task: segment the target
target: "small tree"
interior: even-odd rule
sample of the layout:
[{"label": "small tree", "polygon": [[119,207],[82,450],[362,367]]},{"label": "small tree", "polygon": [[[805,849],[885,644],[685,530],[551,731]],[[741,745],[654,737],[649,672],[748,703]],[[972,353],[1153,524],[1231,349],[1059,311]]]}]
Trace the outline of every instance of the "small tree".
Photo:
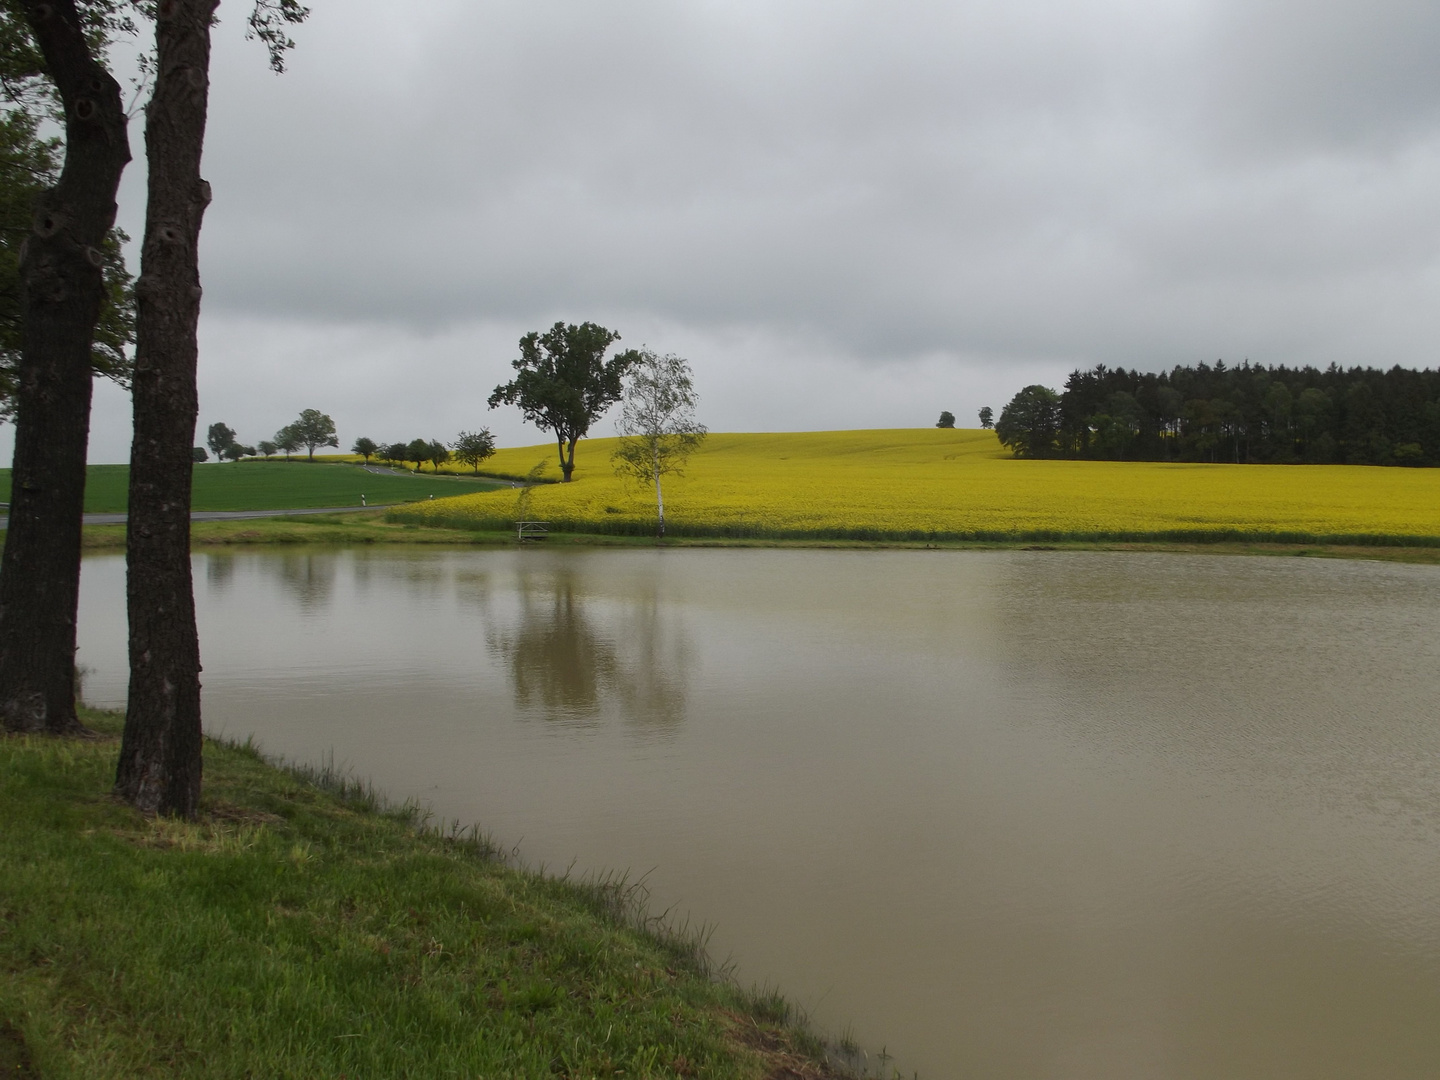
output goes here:
[{"label": "small tree", "polygon": [[439,467],[451,459],[451,453],[446,444],[438,440],[430,440],[428,444],[427,455],[425,459],[430,461],[434,472],[438,473]]},{"label": "small tree", "polygon": [[274,442],[266,440],[261,440],[258,444],[258,449],[261,454],[268,458],[274,455],[279,448]]},{"label": "small tree", "polygon": [[386,444],[379,453],[380,457],[392,465],[396,463],[404,463],[407,459],[407,446],[403,443],[397,443]]},{"label": "small tree", "polygon": [[953,413],[949,411],[942,411],[935,427],[945,429],[953,429],[955,426],[955,417]]},{"label": "small tree", "polygon": [[640,355],[632,350],[604,361],[604,353],[621,335],[590,322],[576,326],[558,322],[547,333],[531,332],[520,340],[521,357],[511,363],[519,375],[509,383],[497,387],[488,400],[492,409],[503,403],[518,405],[526,421],[555,433],[564,483],[572,481],[576,442],[588,433],[590,426],[621,396],[623,375]]},{"label": "small tree", "polygon": [[979,411],[978,416],[982,429],[988,430],[994,428],[993,411],[989,406],[984,406]]},{"label": "small tree", "polygon": [[192,463],[202,463],[208,461],[208,454],[205,447],[198,446],[193,448],[192,453]]},{"label": "small tree", "polygon": [[455,459],[462,464],[471,465],[478,475],[478,465],[495,453],[495,440],[488,428],[483,428],[478,432],[461,432],[456,441],[451,444]]},{"label": "small tree", "polygon": [[368,466],[370,458],[376,454],[378,448],[376,443],[372,440],[365,437],[357,438],[351,449],[352,453],[360,455],[364,459],[364,463]]},{"label": "small tree", "polygon": [[415,471],[419,472],[422,464],[429,459],[429,455],[431,444],[430,440],[417,438],[409,443],[405,448],[401,461],[414,461],[416,465]]},{"label": "small tree", "polygon": [[630,367],[624,391],[621,416],[615,427],[622,437],[611,457],[617,473],[646,485],[653,483],[657,502],[657,535],[663,538],[665,530],[662,476],[667,473],[679,474],[685,461],[706,435],[707,429],[695,420],[694,411],[697,399],[688,362],[672,353],[661,356],[643,347]]},{"label": "small tree", "polygon": [[303,445],[303,441],[293,425],[288,425],[278,430],[275,436],[275,444],[277,449],[285,454],[285,459],[288,463],[291,459],[291,454],[295,452]]},{"label": "small tree", "polygon": [[233,462],[237,461],[245,455],[246,448],[237,443],[232,443],[224,448],[220,455],[223,459]]},{"label": "small tree", "polygon": [[314,450],[318,447],[338,447],[339,443],[334,422],[330,417],[314,409],[305,409],[290,427],[294,432],[299,441],[307,450],[308,460],[313,461]]},{"label": "small tree", "polygon": [[221,421],[211,425],[208,429],[206,442],[211,452],[218,458],[223,457],[227,448],[236,442],[236,433]]}]

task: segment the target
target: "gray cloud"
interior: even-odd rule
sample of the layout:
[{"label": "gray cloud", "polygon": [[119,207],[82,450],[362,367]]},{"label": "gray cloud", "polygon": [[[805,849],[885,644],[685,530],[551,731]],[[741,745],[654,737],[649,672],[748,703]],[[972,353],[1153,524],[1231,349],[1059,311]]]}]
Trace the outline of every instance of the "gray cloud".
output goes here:
[{"label": "gray cloud", "polygon": [[[507,374],[515,336],[556,319],[597,319],[662,349],[690,348],[717,429],[930,423],[941,406],[965,416],[1036,378],[1058,383],[1070,367],[1100,362],[1157,368],[1218,357],[1276,363],[1432,364],[1440,338],[1435,295],[1440,266],[1440,8],[1409,0],[1132,0],[867,4],[856,1],[572,4],[457,0],[405,7],[378,0],[329,0],[299,32],[289,75],[273,77],[231,10],[217,35],[206,171],[217,192],[204,231],[206,410],[266,409],[291,383],[333,388],[360,427],[417,426],[428,411],[486,416],[476,403]],[[137,234],[144,177],[137,165],[127,179],[122,214]],[[265,388],[227,366],[265,371]],[[450,388],[440,407],[426,378]]]}]

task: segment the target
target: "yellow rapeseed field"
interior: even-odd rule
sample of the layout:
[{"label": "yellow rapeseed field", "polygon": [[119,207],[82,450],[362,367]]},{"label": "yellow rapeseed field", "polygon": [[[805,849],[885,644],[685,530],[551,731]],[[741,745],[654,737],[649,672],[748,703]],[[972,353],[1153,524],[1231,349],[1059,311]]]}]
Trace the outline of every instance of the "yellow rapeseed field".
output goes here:
[{"label": "yellow rapeseed field", "polygon": [[[993,433],[979,430],[905,429],[777,434],[711,434],[683,475],[665,479],[667,531],[675,535],[886,539],[1111,537],[1325,539],[1440,538],[1440,469],[1016,460],[1000,447]],[[654,493],[617,478],[610,469],[611,438],[580,443],[574,483],[534,487],[525,515],[566,531],[644,533],[654,530]],[[407,520],[479,528],[509,528],[522,509],[512,489],[443,499],[396,511]],[[485,469],[523,476],[542,460],[556,477],[554,444],[501,450]]]}]

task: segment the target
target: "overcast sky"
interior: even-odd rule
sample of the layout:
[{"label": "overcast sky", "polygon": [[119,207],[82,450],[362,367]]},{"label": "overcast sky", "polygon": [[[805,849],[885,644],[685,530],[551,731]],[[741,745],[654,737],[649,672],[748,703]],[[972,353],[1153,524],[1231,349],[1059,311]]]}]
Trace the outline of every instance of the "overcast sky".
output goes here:
[{"label": "overcast sky", "polygon": [[[215,192],[202,237],[201,438],[208,423],[223,419],[253,444],[311,406],[333,415],[343,440],[443,438],[488,424],[504,446],[547,438],[484,399],[509,377],[519,335],[560,321],[599,321],[638,345],[689,357],[711,430],[793,430],[930,425],[947,408],[966,425],[1031,381],[1058,387],[1072,368],[1102,363],[1155,370],[1201,361],[1434,367],[1440,352],[1440,6],[1429,0],[959,0],[941,3],[468,0],[315,0],[284,77],[269,73],[261,46],[242,37],[248,0],[225,0],[215,41],[205,172]],[[128,398],[104,385],[97,394],[91,460],[122,461],[128,454]],[[144,161],[135,161],[122,188],[121,224],[138,237],[143,220]],[[138,159],[144,147],[138,118],[130,135]]]}]

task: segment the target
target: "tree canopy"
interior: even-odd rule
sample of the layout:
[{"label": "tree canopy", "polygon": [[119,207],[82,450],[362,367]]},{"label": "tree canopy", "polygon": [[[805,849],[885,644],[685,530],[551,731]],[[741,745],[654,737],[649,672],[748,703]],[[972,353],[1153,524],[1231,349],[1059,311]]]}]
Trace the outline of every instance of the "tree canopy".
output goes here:
[{"label": "tree canopy", "polygon": [[462,431],[451,445],[456,460],[463,464],[472,466],[477,475],[480,464],[495,453],[495,439],[487,427],[477,432]]},{"label": "tree canopy", "polygon": [[696,395],[688,362],[672,353],[663,356],[642,348],[626,375],[621,416],[615,427],[621,437],[611,459],[618,474],[654,486],[657,503],[658,536],[664,536],[665,529],[662,475],[679,472],[689,455],[703,440],[708,430],[695,420]]},{"label": "tree canopy", "polygon": [[284,453],[288,462],[291,454],[297,451],[304,445],[303,441],[294,425],[287,425],[276,432],[274,439],[274,444],[277,450]]},{"label": "tree canopy", "polygon": [[955,426],[955,417],[953,413],[947,410],[943,410],[940,414],[939,418],[935,426],[941,429],[953,429]]},{"label": "tree canopy", "polygon": [[[1099,366],[1071,374],[1061,395],[1047,390],[1059,405],[1050,443],[1042,452],[1063,457],[1256,463],[1305,463],[1440,466],[1440,371],[1404,369],[1275,367],[1217,362],[1152,373]],[[1023,428],[1031,423],[1021,397],[1038,388],[1029,387],[1006,408]],[[1019,437],[1017,453],[1033,457],[1045,438]]]},{"label": "tree canopy", "polygon": [[206,443],[212,453],[217,457],[223,457],[226,449],[236,442],[236,432],[222,422],[217,422],[209,426],[207,433]]},{"label": "tree canopy", "polygon": [[555,433],[564,482],[572,480],[576,442],[588,434],[591,425],[622,396],[624,373],[640,358],[633,349],[605,360],[603,355],[621,335],[591,322],[575,325],[558,322],[546,333],[530,332],[519,341],[521,356],[511,363],[518,374],[511,382],[497,387],[488,400],[492,409],[503,403],[518,405],[526,421]]},{"label": "tree canopy", "polygon": [[1060,416],[1060,400],[1054,391],[1040,385],[1031,385],[1021,390],[1003,410],[995,429],[1001,443],[1021,457],[1048,457],[1055,452]]},{"label": "tree canopy", "polygon": [[289,426],[299,444],[306,448],[309,459],[313,461],[314,452],[317,447],[338,447],[339,443],[334,422],[329,416],[315,409],[305,409],[300,414],[297,420]]}]

